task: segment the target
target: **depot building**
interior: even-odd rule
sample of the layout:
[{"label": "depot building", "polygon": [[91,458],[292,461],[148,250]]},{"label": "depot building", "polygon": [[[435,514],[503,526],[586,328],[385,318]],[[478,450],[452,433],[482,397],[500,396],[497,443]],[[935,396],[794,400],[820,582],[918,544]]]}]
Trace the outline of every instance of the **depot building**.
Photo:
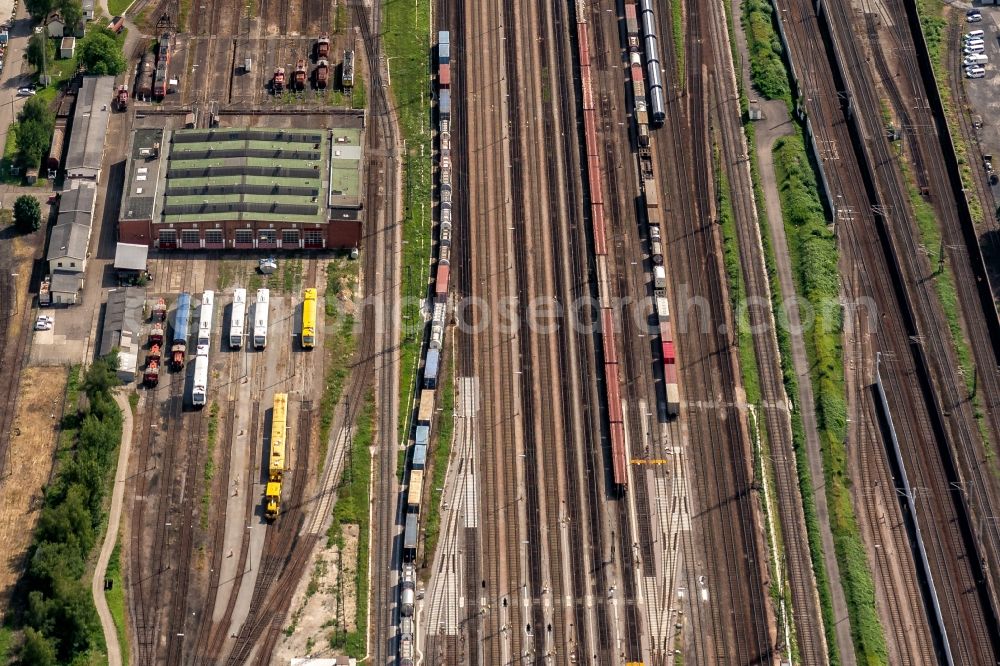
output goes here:
[{"label": "depot building", "polygon": [[321,129],[218,128],[214,129],[139,129],[132,132],[119,218],[119,241],[162,249],[310,249],[359,247],[362,232],[361,209],[362,130],[349,128]]}]

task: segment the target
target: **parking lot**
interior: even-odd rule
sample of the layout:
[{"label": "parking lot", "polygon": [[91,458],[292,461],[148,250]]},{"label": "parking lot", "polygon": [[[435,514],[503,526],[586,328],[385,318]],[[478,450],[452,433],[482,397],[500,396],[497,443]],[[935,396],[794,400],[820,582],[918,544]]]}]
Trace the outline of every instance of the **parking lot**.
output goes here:
[{"label": "parking lot", "polygon": [[[1000,8],[984,7],[978,8],[982,16],[982,21],[974,23],[966,23],[963,27],[965,33],[975,30],[982,30],[985,49],[984,54],[989,60],[983,66],[986,75],[980,79],[964,78],[964,86],[970,105],[970,111],[977,121],[982,123],[982,127],[977,130],[981,149],[984,155],[995,155],[994,168],[1000,168],[1000,125],[994,121],[1000,111],[1000,35]],[[993,185],[994,196],[1000,196],[1000,185]],[[953,49],[963,50],[964,43],[949,45]],[[971,165],[975,168],[983,168],[983,165]]]}]

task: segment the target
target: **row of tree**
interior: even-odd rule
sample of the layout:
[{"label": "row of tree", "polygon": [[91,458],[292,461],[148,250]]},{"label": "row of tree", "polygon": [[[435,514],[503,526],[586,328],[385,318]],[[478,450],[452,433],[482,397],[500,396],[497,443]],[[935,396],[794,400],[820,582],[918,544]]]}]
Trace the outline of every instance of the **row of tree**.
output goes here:
[{"label": "row of tree", "polygon": [[55,114],[40,97],[31,97],[24,105],[18,115],[15,133],[17,148],[16,160],[20,166],[26,169],[39,168],[43,158],[47,156],[53,133],[55,122]]},{"label": "row of tree", "polygon": [[65,25],[73,29],[80,21],[83,17],[83,12],[80,0],[25,0],[25,7],[34,19],[40,21],[45,19],[52,11],[58,11],[63,19]]},{"label": "row of tree", "polygon": [[54,481],[46,491],[44,506],[37,525],[23,586],[23,606],[18,617],[24,629],[24,641],[20,653],[20,663],[33,666],[52,666],[71,663],[100,643],[101,629],[88,585],[83,579],[88,558],[101,530],[106,484],[122,434],[122,414],[110,393],[117,383],[118,354],[113,353],[92,364],[85,374],[82,386],[87,398],[85,407],[64,417],[63,428],[76,430],[76,439],[71,450],[61,451]]}]

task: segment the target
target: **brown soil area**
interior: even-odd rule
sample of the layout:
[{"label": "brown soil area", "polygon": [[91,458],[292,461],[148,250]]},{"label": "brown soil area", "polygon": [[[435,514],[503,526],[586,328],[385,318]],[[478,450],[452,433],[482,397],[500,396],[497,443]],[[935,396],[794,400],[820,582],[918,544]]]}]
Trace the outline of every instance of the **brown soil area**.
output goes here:
[{"label": "brown soil area", "polygon": [[287,663],[292,657],[301,657],[311,653],[321,653],[329,648],[329,640],[338,628],[342,618],[346,624],[347,632],[355,630],[356,605],[354,581],[357,564],[359,530],[357,525],[345,525],[342,530],[344,547],[342,553],[336,545],[326,549],[317,548],[310,563],[310,575],[300,581],[290,608],[294,610],[286,625],[294,628],[290,634],[283,634],[280,644],[275,649],[272,663]]},{"label": "brown soil area", "polygon": [[62,401],[68,374],[67,367],[26,367],[21,379],[17,414],[12,434],[8,472],[0,482],[0,494],[5,500],[0,506],[0,543],[4,544],[2,559],[0,559],[0,615],[7,606],[9,595],[23,568],[23,558],[30,543],[32,533],[42,503],[43,488],[49,482],[57,436],[57,426],[62,410]]}]

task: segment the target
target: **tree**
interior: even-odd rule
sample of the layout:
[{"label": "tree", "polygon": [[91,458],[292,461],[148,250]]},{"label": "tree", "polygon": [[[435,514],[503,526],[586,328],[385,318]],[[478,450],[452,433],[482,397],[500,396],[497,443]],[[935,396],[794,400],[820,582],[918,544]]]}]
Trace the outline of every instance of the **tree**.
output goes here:
[{"label": "tree", "polygon": [[99,75],[118,75],[126,69],[126,61],[120,45],[117,40],[100,31],[93,31],[82,40],[78,52],[78,61],[87,68],[88,73]]},{"label": "tree", "polygon": [[25,0],[25,6],[33,18],[37,20],[44,19],[52,10],[54,6],[53,0]]},{"label": "tree", "polygon": [[17,160],[22,167],[30,169],[39,167],[43,156],[47,153],[51,139],[51,129],[37,121],[31,120],[24,122],[18,123],[16,127]]},{"label": "tree", "polygon": [[20,657],[20,663],[26,666],[56,666],[57,662],[55,645],[40,632],[28,626],[25,632],[25,641],[22,647]]},{"label": "tree", "polygon": [[59,10],[65,23],[71,34],[75,34],[78,25],[83,17],[83,12],[80,0],[61,0],[59,3]]},{"label": "tree", "polygon": [[44,30],[41,32],[32,34],[29,40],[26,52],[26,57],[30,65],[39,71],[43,70],[45,65],[47,44],[47,35]]},{"label": "tree", "polygon": [[28,99],[22,108],[18,115],[18,121],[22,122],[34,120],[46,127],[54,127],[54,114],[44,100],[36,96]]},{"label": "tree", "polygon": [[41,208],[39,202],[34,197],[27,195],[22,195],[17,198],[13,206],[15,223],[20,230],[24,232],[30,232],[39,229],[41,225]]}]

